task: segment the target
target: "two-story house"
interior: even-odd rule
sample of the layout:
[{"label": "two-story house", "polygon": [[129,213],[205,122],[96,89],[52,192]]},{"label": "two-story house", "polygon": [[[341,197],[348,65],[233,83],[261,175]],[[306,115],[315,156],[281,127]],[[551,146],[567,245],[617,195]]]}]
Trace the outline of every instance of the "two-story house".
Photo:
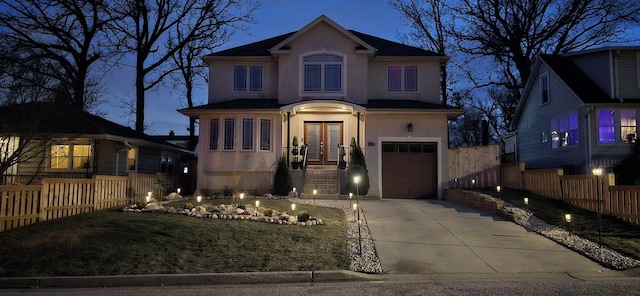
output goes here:
[{"label": "two-story house", "polygon": [[[370,179],[369,195],[396,198],[441,197],[447,177],[448,120],[461,114],[462,110],[449,108],[440,104],[439,65],[448,61],[445,56],[344,28],[323,15],[297,31],[207,55],[203,59],[208,63],[210,72],[208,104],[179,111],[186,115],[199,118],[198,189],[269,190],[279,158],[284,154],[291,160],[292,138],[297,137],[302,145],[307,145],[307,171],[328,167],[337,172],[341,146],[348,146],[353,137],[364,152]],[[311,188],[303,188],[308,194]]]},{"label": "two-story house", "polygon": [[638,113],[640,109],[640,47],[606,47],[558,55],[541,55],[536,59],[515,114],[512,127],[517,138],[517,161],[525,162],[527,169],[550,168],[564,168],[566,174],[588,174],[594,167],[612,168],[631,152],[637,139]]}]

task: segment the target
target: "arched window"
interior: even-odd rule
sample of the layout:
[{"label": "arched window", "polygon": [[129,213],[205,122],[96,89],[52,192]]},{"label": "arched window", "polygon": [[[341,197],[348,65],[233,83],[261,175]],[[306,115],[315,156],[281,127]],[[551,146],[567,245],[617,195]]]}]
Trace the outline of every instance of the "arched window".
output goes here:
[{"label": "arched window", "polygon": [[335,55],[325,54],[318,54],[304,57],[303,60],[303,84],[303,92],[342,92],[343,61],[343,57]]}]

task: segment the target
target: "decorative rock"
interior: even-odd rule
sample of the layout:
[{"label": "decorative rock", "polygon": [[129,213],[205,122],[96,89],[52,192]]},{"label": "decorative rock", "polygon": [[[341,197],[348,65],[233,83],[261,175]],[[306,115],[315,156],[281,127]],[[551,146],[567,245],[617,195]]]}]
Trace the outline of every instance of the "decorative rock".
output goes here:
[{"label": "decorative rock", "polygon": [[202,215],[206,213],[206,208],[202,206],[198,206],[196,207],[195,207],[193,211],[197,214],[198,214]]},{"label": "decorative rock", "polygon": [[273,194],[267,193],[263,195],[263,198],[270,199],[274,198],[273,197],[272,195]]},{"label": "decorative rock", "polygon": [[245,212],[246,211],[241,208],[236,208],[235,210],[236,214],[241,215],[245,213]]},{"label": "decorative rock", "polygon": [[169,194],[164,197],[165,200],[169,200],[182,199],[182,196],[179,194],[175,192]]},{"label": "decorative rock", "polygon": [[148,203],[145,207],[144,209],[148,211],[156,211],[160,209],[158,208],[160,208],[158,204],[154,203]]}]

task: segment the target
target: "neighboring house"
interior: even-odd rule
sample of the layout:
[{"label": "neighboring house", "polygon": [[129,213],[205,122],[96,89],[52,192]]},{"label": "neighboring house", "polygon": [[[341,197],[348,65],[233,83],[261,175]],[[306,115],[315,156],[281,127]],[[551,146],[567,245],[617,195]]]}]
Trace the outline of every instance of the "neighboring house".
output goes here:
[{"label": "neighboring house", "polygon": [[[34,180],[29,176],[46,177],[90,178],[94,175],[110,175],[125,176],[129,173],[142,173],[147,174],[164,173],[171,174],[182,173],[182,159],[189,159],[192,154],[190,151],[164,141],[157,140],[147,135],[138,133],[131,129],[67,105],[52,103],[28,103],[0,107],[0,131],[3,140],[10,140],[14,142],[25,141],[25,137],[33,137],[28,142],[29,147],[39,147],[30,154],[24,154],[17,164],[4,172],[4,183],[9,184],[26,183]],[[12,151],[3,151],[3,156],[10,155]],[[18,145],[13,145],[9,150],[18,149]],[[24,121],[18,125],[13,123],[20,120]]]},{"label": "neighboring house", "polygon": [[640,108],[640,47],[606,47],[558,55],[542,55],[536,59],[515,114],[512,127],[517,138],[517,160],[526,163],[527,169],[551,168],[564,168],[566,174],[589,174],[594,167],[612,168],[631,152],[637,139],[638,112]]},{"label": "neighboring house", "polygon": [[[323,15],[297,31],[207,55],[203,59],[208,63],[210,72],[208,104],[179,111],[186,115],[199,118],[198,189],[270,190],[279,157],[285,154],[291,162],[292,139],[295,135],[302,144],[308,145],[308,165],[305,176],[310,176],[309,171],[328,167],[336,172],[341,146],[348,146],[353,137],[364,152],[370,179],[369,196],[413,198],[422,197],[441,197],[448,178],[447,157],[448,138],[447,121],[461,114],[462,110],[440,105],[440,82],[439,65],[448,61],[446,56],[346,29]],[[310,193],[309,185],[303,191]]]}]

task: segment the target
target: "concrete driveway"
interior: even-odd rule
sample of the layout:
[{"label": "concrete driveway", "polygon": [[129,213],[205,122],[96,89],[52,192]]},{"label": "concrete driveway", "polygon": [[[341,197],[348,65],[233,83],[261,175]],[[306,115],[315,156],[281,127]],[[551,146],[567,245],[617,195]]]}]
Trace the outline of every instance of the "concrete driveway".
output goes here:
[{"label": "concrete driveway", "polygon": [[384,274],[474,274],[553,273],[601,273],[609,270],[583,256],[514,223],[471,208],[440,200],[382,200],[359,201],[363,210],[381,262]]}]

